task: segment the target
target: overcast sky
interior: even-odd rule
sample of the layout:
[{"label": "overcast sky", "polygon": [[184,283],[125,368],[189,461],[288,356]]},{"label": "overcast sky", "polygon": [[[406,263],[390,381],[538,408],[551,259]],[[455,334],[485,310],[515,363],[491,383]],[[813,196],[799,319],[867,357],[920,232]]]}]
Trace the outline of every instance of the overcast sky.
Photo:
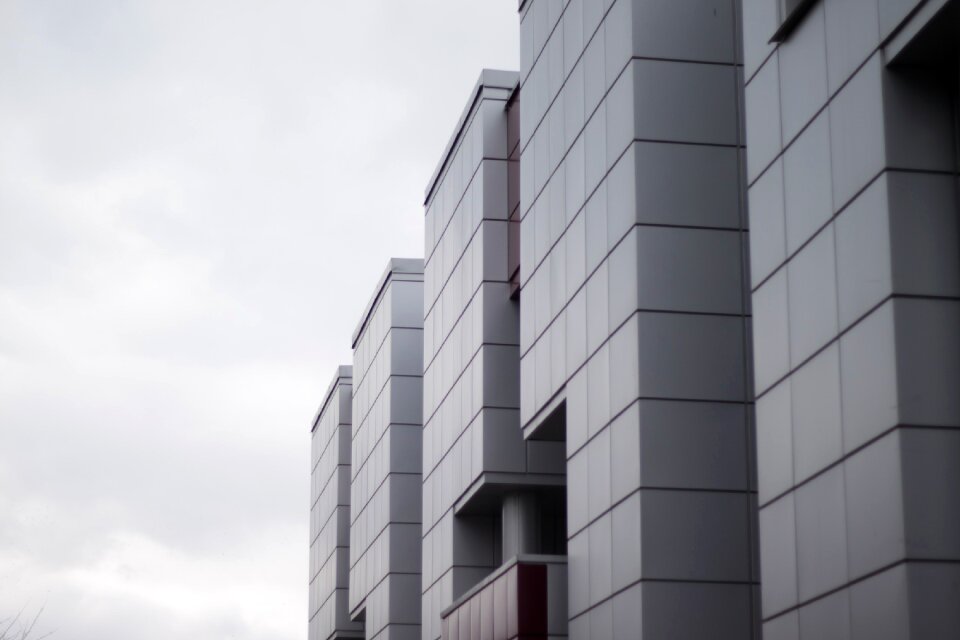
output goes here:
[{"label": "overcast sky", "polygon": [[0,0],[0,616],[46,606],[38,630],[71,640],[217,638],[300,640],[306,637],[309,423],[336,365],[350,360],[349,337],[389,256],[422,256],[424,188],[482,67],[517,68],[517,0]]}]

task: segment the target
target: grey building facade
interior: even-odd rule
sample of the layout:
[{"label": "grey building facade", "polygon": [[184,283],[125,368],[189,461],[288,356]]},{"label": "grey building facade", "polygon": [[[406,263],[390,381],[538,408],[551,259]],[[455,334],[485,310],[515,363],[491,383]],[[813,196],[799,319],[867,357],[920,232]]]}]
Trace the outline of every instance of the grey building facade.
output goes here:
[{"label": "grey building facade", "polygon": [[755,357],[763,625],[765,638],[960,638],[960,387],[960,267],[956,160],[958,7],[956,2],[822,1],[777,14],[775,3],[744,1],[744,42]]},{"label": "grey building facade", "polygon": [[[426,190],[424,262],[391,262],[355,337],[348,619],[364,622],[365,636],[441,638],[930,639],[960,638],[960,135],[960,0],[520,0],[521,70],[482,72]],[[385,295],[399,281],[419,284],[419,299]],[[400,479],[386,508],[374,487],[394,476]],[[393,383],[390,408],[377,408],[378,396]],[[388,344],[408,330],[411,342]]]},{"label": "grey building facade", "polygon": [[363,626],[349,618],[348,604],[351,462],[352,366],[339,367],[325,395],[314,421],[311,433],[311,522],[309,612],[309,637],[314,638],[363,638]]},{"label": "grey building facade", "polygon": [[423,374],[423,261],[418,259],[391,259],[354,334],[351,464],[350,582],[349,605],[351,618],[363,621],[366,639],[405,640],[420,637],[421,529],[421,457]]},{"label": "grey building facade", "polygon": [[753,635],[756,573],[748,424],[750,409],[747,362],[749,302],[743,292],[746,244],[736,14],[733,2],[534,2],[521,6],[521,256],[521,404],[525,436],[532,439],[558,412],[565,425],[570,634],[574,637],[690,637],[745,638]]},{"label": "grey building facade", "polygon": [[[515,72],[483,71],[426,193],[424,435],[424,599],[424,638],[441,638],[443,612],[483,581],[492,582],[504,560],[555,550],[562,545],[564,462],[562,442],[524,441],[520,418],[520,309],[511,280],[511,234],[516,238],[519,227],[510,217],[518,208],[516,188],[510,193],[511,175],[519,157],[518,103],[512,99],[519,78]],[[565,590],[565,563],[541,563],[554,590]],[[553,631],[565,633],[564,617]],[[538,527],[542,518],[550,527]]]}]

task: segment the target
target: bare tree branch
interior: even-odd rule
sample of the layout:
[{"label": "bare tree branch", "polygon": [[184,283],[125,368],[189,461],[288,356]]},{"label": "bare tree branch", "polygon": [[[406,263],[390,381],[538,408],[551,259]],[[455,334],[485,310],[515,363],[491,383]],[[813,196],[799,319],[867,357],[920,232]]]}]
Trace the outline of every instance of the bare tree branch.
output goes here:
[{"label": "bare tree branch", "polygon": [[22,623],[22,620],[25,608],[21,609],[16,615],[0,620],[0,640],[42,640],[53,634],[53,630],[43,635],[36,637],[33,634],[38,621],[45,608],[44,604],[37,612],[29,622],[29,624]]}]

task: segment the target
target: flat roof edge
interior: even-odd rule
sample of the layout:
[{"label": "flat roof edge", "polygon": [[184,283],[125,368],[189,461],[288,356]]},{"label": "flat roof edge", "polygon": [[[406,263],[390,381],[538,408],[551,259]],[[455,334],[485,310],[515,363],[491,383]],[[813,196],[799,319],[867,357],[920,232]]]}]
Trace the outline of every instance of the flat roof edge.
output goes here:
[{"label": "flat roof edge", "polygon": [[405,275],[420,276],[412,279],[418,281],[423,281],[424,263],[423,258],[391,258],[375,289],[373,294],[365,308],[360,321],[352,335],[351,348],[355,348],[380,300],[385,289],[394,275]]},{"label": "flat roof edge", "polygon": [[336,390],[343,380],[352,380],[352,365],[339,365],[336,370],[335,374],[328,387],[323,397],[323,399],[315,415],[311,428],[311,433],[315,430],[322,415],[325,411]]},{"label": "flat roof edge", "polygon": [[484,68],[481,72],[464,108],[442,153],[439,161],[425,189],[424,198],[424,205],[429,202],[439,180],[463,134],[470,117],[481,101],[486,88],[513,91],[519,83],[519,72]]}]

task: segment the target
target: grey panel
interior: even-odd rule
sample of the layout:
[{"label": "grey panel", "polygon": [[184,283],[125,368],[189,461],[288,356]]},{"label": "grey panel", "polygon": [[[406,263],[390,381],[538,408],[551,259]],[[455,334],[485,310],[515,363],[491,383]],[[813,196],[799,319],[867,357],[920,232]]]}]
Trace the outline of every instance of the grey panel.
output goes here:
[{"label": "grey panel", "polygon": [[585,213],[580,212],[575,217],[564,235],[566,246],[566,270],[567,298],[571,297],[583,283],[586,277],[586,246]]},{"label": "grey panel", "polygon": [[736,74],[733,68],[727,66],[634,59],[631,64],[636,95],[635,129],[638,139],[735,145],[737,141],[736,90]]},{"label": "grey panel", "polygon": [[609,343],[603,345],[600,349],[587,363],[587,392],[589,396],[587,421],[588,433],[592,436],[605,426],[611,417],[609,392],[610,388]]},{"label": "grey panel", "polygon": [[423,388],[422,377],[396,377],[391,380],[390,387],[390,406],[391,410],[390,421],[399,423],[414,424],[421,424],[423,419],[422,408]]},{"label": "grey panel", "polygon": [[633,315],[610,339],[608,352],[610,369],[608,378],[610,405],[610,414],[615,415],[634,401],[639,396],[639,372],[640,362],[637,356],[638,350],[638,322],[637,317]]},{"label": "grey panel", "polygon": [[593,192],[605,174],[608,167],[606,147],[607,132],[606,127],[606,103],[601,103],[587,123],[583,134],[585,143],[585,185],[587,193]]},{"label": "grey panel", "polygon": [[[606,107],[606,166],[613,167],[616,162],[635,138],[635,130],[634,107],[635,102],[634,85],[634,75],[630,73],[621,73],[603,101]],[[625,57],[619,58],[618,65],[621,70],[627,62],[629,57],[628,51]],[[620,2],[617,6],[628,7],[629,2]],[[613,25],[612,18],[607,21],[607,25]],[[610,63],[610,51],[606,54]],[[629,30],[629,22],[625,25]],[[611,43],[609,37],[606,42]]]},{"label": "grey panel", "polygon": [[529,441],[525,444],[527,455],[527,472],[534,473],[566,474],[565,442],[551,441]]},{"label": "grey panel", "polygon": [[840,329],[846,328],[892,292],[892,272],[890,246],[890,229],[887,198],[887,176],[891,174],[886,174],[861,193],[842,213],[835,224]]},{"label": "grey panel", "polygon": [[845,452],[851,451],[898,423],[897,385],[893,317],[893,302],[887,302],[850,330],[840,340],[841,366],[842,420]]},{"label": "grey panel", "polygon": [[639,308],[639,291],[638,282],[641,278],[638,266],[638,236],[641,230],[634,226],[628,235],[613,250],[608,259],[609,287],[610,291],[608,324],[611,329],[618,327],[632,314]]},{"label": "grey panel", "polygon": [[607,228],[607,209],[606,184],[604,183],[590,198],[587,202],[585,208],[586,265],[586,273],[589,274],[593,272],[607,254],[608,241]]},{"label": "grey panel", "polygon": [[612,588],[612,562],[611,545],[612,541],[611,530],[611,514],[607,513],[589,526],[588,553],[589,598],[591,604],[596,604],[611,594]]},{"label": "grey panel", "polygon": [[798,593],[801,601],[805,601],[843,585],[847,580],[847,540],[845,519],[844,479],[842,466],[835,466],[796,490],[796,499]]},{"label": "grey panel", "polygon": [[[650,401],[640,401],[639,408],[640,436],[639,440],[640,466],[644,486],[655,487],[719,489],[726,490],[747,490],[747,441],[745,408],[741,405],[722,403]],[[617,436],[619,419],[614,426],[613,454],[620,455],[616,448],[625,442]]]},{"label": "grey panel", "polygon": [[[750,587],[746,585],[722,584],[668,583],[644,583],[643,590],[643,638],[669,638],[673,640],[726,640],[751,637],[750,613],[751,599]],[[689,615],[694,610],[697,615]]]},{"label": "grey panel", "polygon": [[787,495],[761,509],[759,515],[762,606],[763,617],[767,618],[796,604],[798,595],[797,584],[797,556],[794,494]]},{"label": "grey panel", "polygon": [[901,564],[886,570],[863,581],[854,584],[850,587],[851,615],[851,635],[854,640],[899,640],[910,638],[909,615],[907,600],[908,591],[905,565]]},{"label": "grey panel", "polygon": [[842,457],[842,434],[841,421],[839,345],[833,344],[795,372],[791,378],[792,394],[793,449],[795,478],[798,483]]},{"label": "grey panel", "polygon": [[642,555],[641,524],[641,498],[639,492],[635,492],[616,506],[612,512],[612,544],[611,549],[615,561],[612,566],[612,587],[615,592],[640,580],[642,573],[641,561]]},{"label": "grey panel", "polygon": [[960,636],[960,607],[955,606],[960,599],[960,564],[940,564],[912,563],[907,565],[910,615],[910,638],[950,638]]},{"label": "grey panel", "polygon": [[790,340],[787,283],[786,268],[776,273],[752,295],[754,372],[756,393],[761,394],[790,370]]},{"label": "grey panel", "polygon": [[800,640],[799,615],[798,610],[793,610],[763,623],[763,640]]},{"label": "grey panel", "polygon": [[640,308],[713,313],[739,313],[741,309],[741,275],[740,234],[736,232],[652,227],[641,227],[637,229],[638,283],[638,301]]},{"label": "grey panel", "polygon": [[742,34],[744,54],[744,67],[745,75],[749,78],[755,73],[765,58],[774,50],[774,45],[768,42],[778,26],[778,15],[777,5],[767,0],[742,0]]},{"label": "grey panel", "polygon": [[583,13],[582,0],[571,0],[565,10],[562,17],[562,28],[564,48],[564,70],[568,73],[573,67],[579,55],[582,51],[585,41],[583,31]]},{"label": "grey panel", "polygon": [[792,254],[829,220],[833,212],[831,191],[830,130],[827,111],[823,111],[786,150],[783,157],[787,254]]},{"label": "grey panel", "polygon": [[643,555],[642,562],[644,577],[679,580],[749,581],[749,564],[748,499],[746,495],[734,493],[654,490],[645,488],[641,494]]},{"label": "grey panel", "polygon": [[592,520],[609,509],[611,505],[610,446],[610,429],[603,429],[587,444],[588,466],[588,517]]},{"label": "grey panel", "polygon": [[[567,374],[571,375],[585,360],[587,353],[586,289],[581,289],[571,300],[566,310],[566,342],[565,349]],[[521,385],[521,391],[527,385],[525,383]]]},{"label": "grey panel", "polygon": [[389,485],[389,522],[398,523],[420,523],[422,508],[421,479],[419,474],[403,474],[391,473],[387,481]]},{"label": "grey panel", "polygon": [[901,460],[903,476],[903,495],[907,558],[915,559],[960,560],[960,430],[932,430],[910,429],[901,431]]},{"label": "grey panel", "polygon": [[764,503],[792,488],[794,475],[793,464],[791,382],[786,380],[770,390],[756,401],[756,425],[758,484],[758,495],[760,502]]},{"label": "grey panel", "polygon": [[613,617],[612,602],[608,600],[598,605],[589,611],[589,637],[594,638],[613,638]]},{"label": "grey panel", "polygon": [[835,210],[839,210],[883,168],[885,155],[883,101],[881,83],[882,65],[879,54],[874,54],[833,99],[829,107],[831,139],[831,165],[833,180],[833,201]]},{"label": "grey panel", "polygon": [[[713,146],[648,142],[636,142],[624,159],[632,155],[635,171],[636,197],[635,208],[637,222],[732,228],[739,227],[738,157],[735,149]],[[677,175],[684,175],[684,180],[676,180]]]},{"label": "grey panel", "polygon": [[[585,79],[584,88],[585,109],[588,114],[592,112],[599,103],[605,90],[605,71],[603,30],[601,29],[588,43],[583,53],[584,75]],[[595,1],[585,0],[584,5],[585,12],[584,17],[585,36],[584,41],[586,42],[592,32],[589,27],[587,17],[588,9],[597,10]]]},{"label": "grey panel", "polygon": [[422,466],[422,427],[415,425],[390,425],[385,437],[389,439],[388,443],[391,472],[410,473],[421,474]]},{"label": "grey panel", "polygon": [[423,288],[422,282],[392,281],[390,286],[392,290],[390,303],[391,326],[398,327],[410,327],[419,328],[423,326],[423,313],[424,309]]},{"label": "grey panel", "polygon": [[851,639],[850,624],[850,601],[849,591],[844,589],[817,600],[799,610],[800,637],[804,640],[847,640]]},{"label": "grey panel", "polygon": [[633,55],[639,57],[730,63],[735,62],[734,21],[733,3],[723,0],[708,0],[689,5],[668,0],[653,0],[636,4],[633,13]]},{"label": "grey panel", "polygon": [[814,238],[788,265],[788,282],[790,325],[790,366],[795,367],[832,339],[838,332],[835,254],[833,230],[831,225]]},{"label": "grey panel", "polygon": [[419,524],[396,524],[390,527],[389,540],[389,555],[387,559],[387,563],[391,571],[414,573],[419,573],[421,568],[421,528]]},{"label": "grey panel", "polygon": [[739,318],[677,314],[643,313],[639,315],[640,361],[647,363],[640,371],[641,395],[653,397],[710,400],[729,400],[740,401],[744,398],[743,349],[743,320]]},{"label": "grey panel", "polygon": [[570,480],[567,487],[568,532],[577,532],[588,523],[589,497],[589,488],[586,480],[589,476],[589,467],[588,452],[587,448],[582,448],[567,460],[567,473]]},{"label": "grey panel", "polygon": [[607,263],[603,262],[586,283],[587,325],[587,351],[592,354],[609,335],[609,292]]},{"label": "grey panel", "polygon": [[617,501],[627,496],[640,486],[641,476],[640,421],[640,407],[639,403],[634,403],[614,420],[609,429],[611,436],[611,458],[610,462],[611,480],[611,500]]},{"label": "grey panel", "polygon": [[566,387],[567,437],[567,447],[568,455],[579,448],[586,440],[588,436],[588,413],[587,370],[584,366],[568,380]]},{"label": "grey panel", "polygon": [[909,299],[901,299],[894,302],[898,384],[898,396],[901,422],[927,425],[960,426],[960,325],[960,301]]},{"label": "grey panel", "polygon": [[879,43],[879,27],[878,8],[876,2],[864,2],[860,0],[825,0],[827,72],[830,93],[834,93],[853,72],[873,51]]},{"label": "grey panel", "polygon": [[519,422],[519,412],[515,410],[490,408],[484,410],[481,416],[483,428],[482,435],[483,459],[483,468],[490,471],[521,472],[525,470],[526,458]]},{"label": "grey panel", "polygon": [[484,406],[506,408],[519,407],[520,378],[519,373],[519,348],[497,344],[487,344],[481,347],[481,355],[483,362],[483,376],[482,385]]},{"label": "grey panel", "polygon": [[827,98],[827,76],[826,39],[823,3],[817,3],[785,41],[779,46],[781,80],[780,89],[783,144],[791,140],[825,103]]},{"label": "grey panel", "polygon": [[745,92],[745,104],[747,121],[749,125],[747,129],[747,180],[751,182],[760,175],[761,171],[769,165],[779,153],[781,148],[779,74],[778,65],[778,54],[774,53],[764,64],[746,87]]},{"label": "grey panel", "polygon": [[642,630],[643,609],[642,586],[638,584],[616,594],[612,599],[613,615],[613,632],[611,638],[637,638]]},{"label": "grey panel", "polygon": [[575,624],[572,618],[587,609],[590,601],[590,577],[588,571],[590,566],[588,541],[590,530],[585,530],[573,536],[568,541],[567,553],[568,571],[569,612],[571,616],[570,631],[572,635],[575,630]]},{"label": "grey panel", "polygon": [[751,282],[754,287],[786,260],[786,230],[784,196],[783,162],[779,160],[749,189],[750,243]]},{"label": "grey panel", "polygon": [[844,467],[846,486],[849,567],[850,579],[855,579],[903,558],[905,537],[900,464],[900,441],[895,431],[845,460]]},{"label": "grey panel", "polygon": [[922,0],[878,0],[879,8],[879,16],[880,32],[881,38],[886,38]]},{"label": "grey panel", "polygon": [[960,231],[960,219],[957,215],[957,199],[954,177],[917,173],[889,172],[887,176],[890,208],[890,236],[892,240],[894,289],[898,292],[944,296],[960,296]]}]

